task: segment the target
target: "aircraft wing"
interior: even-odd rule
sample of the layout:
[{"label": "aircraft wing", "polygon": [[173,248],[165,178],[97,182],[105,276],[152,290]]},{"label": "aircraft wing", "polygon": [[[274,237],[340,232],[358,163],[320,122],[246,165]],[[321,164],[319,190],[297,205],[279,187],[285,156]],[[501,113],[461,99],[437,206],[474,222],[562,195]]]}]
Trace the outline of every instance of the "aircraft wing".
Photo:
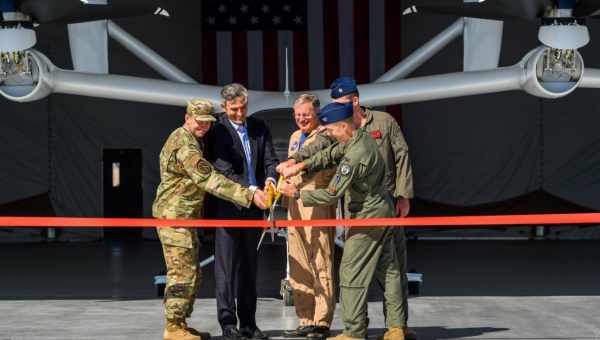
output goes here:
[{"label": "aircraft wing", "polygon": [[534,20],[543,16],[546,9],[550,8],[554,5],[554,1],[550,0],[488,0],[484,1],[472,0],[413,0],[408,2],[409,6],[416,6],[418,11],[431,12],[436,13],[495,20],[518,19]]}]

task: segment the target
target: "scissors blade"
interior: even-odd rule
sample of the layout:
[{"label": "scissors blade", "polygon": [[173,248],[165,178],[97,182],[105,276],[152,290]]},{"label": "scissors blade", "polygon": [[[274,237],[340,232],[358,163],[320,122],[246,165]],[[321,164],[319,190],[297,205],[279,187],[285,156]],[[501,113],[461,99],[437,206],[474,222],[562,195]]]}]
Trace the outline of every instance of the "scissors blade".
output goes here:
[{"label": "scissors blade", "polygon": [[264,229],[259,240],[257,247],[257,251],[259,250],[266,234],[267,229]]},{"label": "scissors blade", "polygon": [[269,229],[270,235],[271,233],[271,239],[273,243],[275,239],[275,234],[277,231],[276,225],[275,210],[277,202],[277,198],[276,198],[273,203],[272,207],[270,209],[270,216],[271,225]]}]

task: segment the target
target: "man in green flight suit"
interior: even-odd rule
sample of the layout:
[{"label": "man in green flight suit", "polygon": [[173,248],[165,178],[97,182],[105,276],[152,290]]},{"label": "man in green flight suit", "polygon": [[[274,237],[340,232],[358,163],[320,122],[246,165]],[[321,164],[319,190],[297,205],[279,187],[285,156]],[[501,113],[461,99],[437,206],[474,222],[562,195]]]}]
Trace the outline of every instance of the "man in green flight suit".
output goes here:
[{"label": "man in green flight suit", "polygon": [[[248,208],[252,203],[265,210],[265,196],[261,190],[252,190],[232,181],[215,171],[210,163],[204,158],[202,138],[216,119],[212,116],[213,106],[209,100],[195,99],[188,103],[184,124],[172,132],[162,148],[159,159],[161,179],[153,206],[153,217],[163,219],[186,219],[201,218],[204,198],[206,192]],[[198,253],[199,243],[196,229],[165,227],[157,229],[162,246],[167,269],[167,279],[164,297],[166,324],[163,336],[164,340],[201,340],[200,332],[188,327],[185,319],[191,316],[197,290],[200,284],[201,274],[198,264]]]},{"label": "man in green flight suit", "polygon": [[[351,219],[378,218],[390,218],[395,214],[392,199],[384,185],[385,163],[377,148],[376,142],[361,129],[356,129],[352,119],[353,108],[351,103],[342,104],[334,102],[324,107],[319,114],[319,118],[327,133],[339,142],[321,151],[304,161],[284,169],[283,173],[285,177],[293,176],[303,171],[310,172],[318,171],[337,165],[337,170],[327,189],[320,189],[299,192],[292,183],[286,182],[280,188],[281,193],[289,197],[300,198],[305,206],[334,205],[343,195],[348,203],[347,208]],[[385,283],[388,331],[384,335],[384,340],[404,340],[403,322],[400,310],[402,303],[401,274],[396,249],[393,243],[393,227],[356,227],[347,230],[347,236],[340,267],[340,298],[344,328],[343,334],[332,339],[342,340],[365,339],[367,334],[367,290],[374,276]]]},{"label": "man in green flight suit", "polygon": [[[414,197],[412,169],[409,154],[409,149],[399,125],[391,115],[385,112],[372,110],[361,105],[359,97],[359,92],[355,80],[349,77],[340,77],[332,82],[330,96],[334,102],[343,103],[352,103],[353,109],[353,118],[355,126],[363,130],[375,139],[378,149],[384,160],[386,167],[384,182],[386,188],[395,200],[395,215],[399,217],[406,217],[410,209],[410,199]],[[403,302],[401,311],[404,322],[403,332],[407,340],[416,340],[416,333],[407,327],[409,313],[408,302],[408,292],[406,241],[404,229],[395,227],[394,237],[402,275]],[[322,133],[317,135],[315,141],[291,156],[287,161],[283,162],[277,167],[277,171],[282,173],[284,168],[291,166],[336,143],[335,139]],[[383,289],[383,282],[378,283]],[[386,313],[384,302],[384,314]]]}]

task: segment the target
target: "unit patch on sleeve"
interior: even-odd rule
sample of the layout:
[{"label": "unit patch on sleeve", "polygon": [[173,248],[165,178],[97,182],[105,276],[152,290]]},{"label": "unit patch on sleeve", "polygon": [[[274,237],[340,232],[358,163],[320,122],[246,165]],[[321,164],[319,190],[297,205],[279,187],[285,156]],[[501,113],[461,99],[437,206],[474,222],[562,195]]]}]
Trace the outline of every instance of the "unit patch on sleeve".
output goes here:
[{"label": "unit patch on sleeve", "polygon": [[200,173],[207,175],[211,174],[212,170],[212,167],[210,163],[204,159],[200,159],[197,164],[197,167]]},{"label": "unit patch on sleeve", "polygon": [[346,164],[342,164],[340,168],[340,173],[345,176],[347,176],[351,171],[352,170],[350,165]]}]

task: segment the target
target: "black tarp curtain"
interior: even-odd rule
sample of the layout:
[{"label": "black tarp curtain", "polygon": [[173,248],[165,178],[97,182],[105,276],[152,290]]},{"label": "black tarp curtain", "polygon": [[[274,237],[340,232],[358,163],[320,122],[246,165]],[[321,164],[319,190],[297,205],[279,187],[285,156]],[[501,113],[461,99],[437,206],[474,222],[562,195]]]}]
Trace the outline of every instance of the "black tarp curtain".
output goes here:
[{"label": "black tarp curtain", "polygon": [[[410,148],[415,179],[415,191],[418,198],[428,201],[457,206],[471,206],[501,201],[537,191],[544,191],[572,203],[595,210],[600,210],[600,137],[599,90],[578,89],[574,94],[560,100],[544,100],[519,92],[513,92],[404,105],[402,115],[402,126]],[[102,150],[106,148],[141,148],[143,153],[144,214],[148,216],[159,178],[158,154],[165,139],[172,130],[183,122],[182,108],[62,95],[53,95],[46,100],[21,105],[0,98],[0,204],[47,192],[58,216],[101,216],[101,168]],[[141,20],[119,20],[121,25],[187,73],[197,78],[200,72],[200,52],[194,40],[202,34],[198,29],[175,24],[168,27],[151,24],[153,19]],[[454,18],[432,15],[419,17],[407,16],[403,23],[403,50],[406,55],[453,22]],[[501,58],[501,65],[514,64],[529,50],[537,46],[535,23],[505,24],[504,45]],[[49,25],[40,31],[38,48],[59,66],[70,68],[66,28]],[[153,77],[160,77],[121,47],[110,42],[111,73]],[[462,45],[460,40],[451,45],[411,76],[458,71],[461,65]],[[598,43],[592,39],[592,43],[581,51],[588,67],[600,67]],[[600,26],[592,22],[589,27],[592,32],[600,30]]]}]

